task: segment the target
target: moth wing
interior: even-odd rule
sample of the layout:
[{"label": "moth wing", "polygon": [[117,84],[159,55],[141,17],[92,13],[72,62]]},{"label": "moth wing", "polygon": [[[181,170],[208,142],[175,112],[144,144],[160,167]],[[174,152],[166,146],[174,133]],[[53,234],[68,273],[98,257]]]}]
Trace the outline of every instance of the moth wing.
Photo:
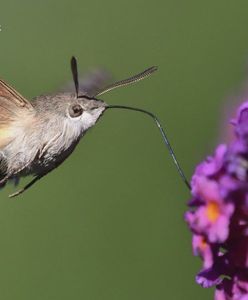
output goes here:
[{"label": "moth wing", "polygon": [[[83,76],[79,78],[79,95],[86,95],[90,97],[92,97],[95,95],[107,85],[112,81],[112,77],[110,73],[103,69],[100,68],[93,70]],[[75,87],[73,82],[71,80],[71,82],[65,85],[61,90],[63,92],[75,92]]]},{"label": "moth wing", "polygon": [[24,107],[27,109],[32,109],[33,107],[31,103],[20,94],[13,88],[5,82],[4,81],[0,79],[0,97],[3,98],[4,98],[12,104],[17,106],[18,107]]},{"label": "moth wing", "polygon": [[12,126],[14,121],[20,120],[25,117],[26,113],[29,111],[33,111],[34,109],[31,103],[17,92],[17,91],[8,85],[7,83],[0,79],[0,149],[6,146],[13,138],[13,130]]},{"label": "moth wing", "polygon": [[79,94],[85,94],[90,97],[92,97],[96,95],[102,88],[111,82],[112,78],[111,74],[107,71],[103,69],[97,69],[88,74],[79,81]]}]

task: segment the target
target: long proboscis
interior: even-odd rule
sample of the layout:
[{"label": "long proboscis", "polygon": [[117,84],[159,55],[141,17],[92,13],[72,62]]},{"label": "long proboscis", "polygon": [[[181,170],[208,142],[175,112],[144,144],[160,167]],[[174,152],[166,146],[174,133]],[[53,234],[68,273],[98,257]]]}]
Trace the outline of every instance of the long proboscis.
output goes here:
[{"label": "long proboscis", "polygon": [[190,184],[187,179],[177,159],[173,149],[163,128],[158,118],[152,113],[146,110],[139,108],[126,106],[120,105],[109,105],[105,108],[110,109],[114,108],[119,109],[123,109],[137,111],[145,114],[151,117],[155,122],[162,136],[164,143],[169,151],[170,154],[176,167],[179,174],[189,190],[191,190],[191,188]]}]

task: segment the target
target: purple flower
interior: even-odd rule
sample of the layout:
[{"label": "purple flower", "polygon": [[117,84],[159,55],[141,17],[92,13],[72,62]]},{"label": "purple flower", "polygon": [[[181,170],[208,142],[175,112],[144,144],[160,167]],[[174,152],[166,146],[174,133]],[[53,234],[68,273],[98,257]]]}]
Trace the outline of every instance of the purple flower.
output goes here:
[{"label": "purple flower", "polygon": [[221,145],[217,147],[214,156],[209,157],[197,167],[194,174],[191,182],[192,194],[192,198],[189,202],[189,209],[185,215],[185,219],[193,234],[192,243],[194,255],[200,256],[203,262],[202,268],[196,277],[196,282],[204,287],[216,286],[215,300],[248,300],[248,100],[239,108],[236,119],[232,121],[235,131],[235,139],[228,145]]},{"label": "purple flower", "polygon": [[204,268],[207,269],[213,266],[213,251],[211,248],[210,243],[209,245],[205,237],[201,235],[198,235],[194,234],[192,240],[193,252],[195,256],[200,256],[202,259],[204,264]]},{"label": "purple flower", "polygon": [[217,288],[215,292],[215,300],[248,300],[248,285],[247,274],[242,273],[238,272],[238,273],[234,275],[232,279],[229,280],[225,279]]},{"label": "purple flower", "polygon": [[207,170],[207,174],[211,168],[211,174],[214,170],[218,170],[220,166],[220,161],[215,162],[213,158],[209,159],[210,163],[206,162],[197,169],[196,173],[193,177],[192,184],[192,192],[194,196],[194,200],[199,200],[190,203],[196,203],[196,208],[186,213],[185,218],[193,232],[206,236],[208,241],[212,243],[217,242],[223,242],[227,239],[229,231],[229,222],[234,210],[234,203],[224,200],[221,194],[221,187],[215,180],[208,178],[213,175],[204,174],[204,166]]}]

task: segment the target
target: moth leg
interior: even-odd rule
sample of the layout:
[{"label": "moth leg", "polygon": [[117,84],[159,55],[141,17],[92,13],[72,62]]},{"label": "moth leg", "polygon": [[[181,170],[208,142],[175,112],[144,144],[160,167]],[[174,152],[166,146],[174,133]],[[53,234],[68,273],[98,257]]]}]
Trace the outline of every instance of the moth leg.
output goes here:
[{"label": "moth leg", "polygon": [[4,187],[6,184],[9,178],[9,176],[7,176],[3,177],[0,181],[0,187]]},{"label": "moth leg", "polygon": [[9,195],[9,198],[12,198],[17,196],[21,194],[31,187],[32,186],[40,179],[46,175],[48,173],[46,173],[38,175],[25,186],[21,189],[16,192]]},{"label": "moth leg", "polygon": [[5,186],[8,180],[10,180],[14,173],[11,173],[7,175],[0,180],[0,187],[1,187]]},{"label": "moth leg", "polygon": [[[32,163],[33,159],[30,159],[26,164],[22,166],[14,172],[10,174],[5,176],[1,181],[0,179],[0,187],[3,181],[4,186],[6,184],[8,180],[12,180],[14,181],[14,185],[17,186],[19,182],[20,178],[21,177],[14,177],[13,179],[13,176],[17,175],[19,173],[29,166]],[[23,193],[24,191],[20,191],[20,193]],[[12,198],[12,194],[10,196],[9,194],[9,198],[11,196]],[[26,187],[24,187],[24,189],[25,191]],[[14,196],[16,193],[13,193]],[[37,152],[36,157],[38,153],[39,152]],[[17,192],[19,195],[19,191]]]},{"label": "moth leg", "polygon": [[[23,168],[18,169],[18,171],[14,173],[11,173],[3,177],[0,181],[0,187],[1,187],[5,186],[8,180],[12,179],[12,176],[16,174],[18,174],[18,172],[20,172],[27,167],[30,163],[29,161],[29,163],[22,167]],[[19,180],[15,180],[14,183],[16,185],[17,185]]]}]

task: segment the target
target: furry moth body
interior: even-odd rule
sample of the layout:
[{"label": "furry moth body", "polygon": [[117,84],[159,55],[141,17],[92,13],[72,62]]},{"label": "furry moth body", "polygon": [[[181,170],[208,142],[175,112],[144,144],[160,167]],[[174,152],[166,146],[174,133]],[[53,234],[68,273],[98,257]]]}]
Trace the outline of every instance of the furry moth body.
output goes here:
[{"label": "furry moth body", "polygon": [[152,67],[130,78],[117,82],[97,91],[94,95],[88,95],[84,93],[80,96],[76,59],[72,56],[71,64],[76,93],[62,93],[54,95],[40,96],[35,98],[30,102],[2,80],[0,80],[0,186],[4,186],[9,180],[19,181],[20,177],[30,175],[34,176],[31,182],[26,185],[26,186],[10,196],[11,197],[19,195],[29,188],[38,180],[59,166],[73,151],[80,140],[85,134],[90,127],[94,126],[100,117],[108,107],[106,103],[98,99],[97,96],[119,87],[128,85],[138,81],[152,74],[158,68]]}]

